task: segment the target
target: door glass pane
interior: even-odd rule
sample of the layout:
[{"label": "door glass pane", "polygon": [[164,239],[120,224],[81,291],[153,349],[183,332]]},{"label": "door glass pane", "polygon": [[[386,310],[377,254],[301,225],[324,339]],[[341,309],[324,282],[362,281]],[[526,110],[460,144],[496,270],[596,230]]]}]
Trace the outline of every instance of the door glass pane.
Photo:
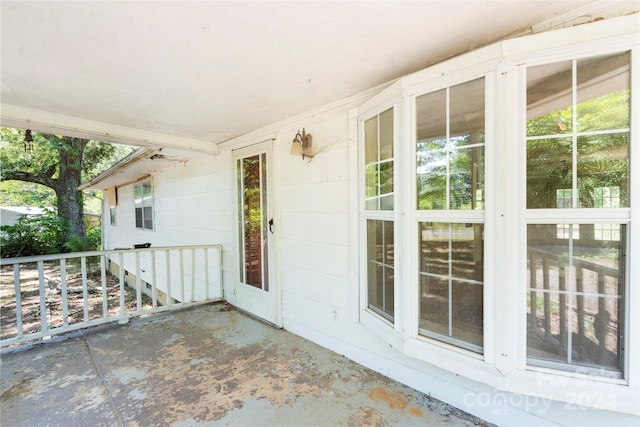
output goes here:
[{"label": "door glass pane", "polygon": [[262,191],[261,198],[261,205],[260,207],[261,211],[262,233],[262,241],[263,269],[262,273],[263,281],[263,290],[267,291],[269,290],[268,251],[268,219],[267,217],[268,213],[267,206],[267,162],[266,153],[262,153],[260,156],[261,162],[261,187]]},{"label": "door glass pane", "polygon": [[242,159],[242,199],[244,227],[243,232],[244,240],[243,244],[244,248],[244,269],[245,283],[263,289],[263,240],[265,237],[262,224],[263,216],[262,202],[261,167],[260,154]]},{"label": "door glass pane", "polygon": [[[626,229],[626,224],[583,224],[528,224],[528,286],[527,307],[528,317],[527,354],[530,359],[622,371],[622,350],[624,286],[624,269]],[[557,230],[560,225],[568,227],[568,239],[558,238]],[[602,233],[596,233],[600,229],[619,231],[613,235],[605,233],[608,240],[603,239]]]}]

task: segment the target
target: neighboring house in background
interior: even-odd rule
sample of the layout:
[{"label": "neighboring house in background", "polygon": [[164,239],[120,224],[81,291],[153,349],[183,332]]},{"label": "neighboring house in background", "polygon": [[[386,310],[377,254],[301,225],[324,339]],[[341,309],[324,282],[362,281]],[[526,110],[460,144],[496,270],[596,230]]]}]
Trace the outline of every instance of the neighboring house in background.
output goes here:
[{"label": "neighboring house in background", "polygon": [[[243,310],[484,419],[502,425],[614,424],[629,414],[640,415],[640,197],[637,173],[640,169],[640,114],[640,70],[640,35],[638,14],[632,14],[506,39],[451,58],[309,111],[305,110],[210,145],[131,130],[144,147],[82,187],[105,191],[102,220],[104,249],[127,248],[147,242],[154,246],[222,244],[224,299]],[[171,104],[176,93],[162,87],[163,99],[179,120],[220,115],[253,94],[247,81],[238,83],[236,96],[220,107],[180,109]],[[79,119],[25,112],[23,126],[33,117],[49,118],[48,125],[78,132],[82,124],[96,133],[120,135],[127,129]],[[195,93],[223,63],[197,73],[182,87]],[[141,281],[150,282],[152,271],[158,270],[158,289],[164,292],[161,275],[171,270],[141,266]],[[97,93],[127,95],[116,78],[112,87],[99,81]],[[262,116],[264,99],[259,97],[242,114]],[[296,67],[295,57],[288,63],[273,63],[280,74]],[[158,101],[139,97],[146,116]],[[188,64],[167,61],[173,73]],[[127,61],[123,76],[142,62]],[[335,60],[335,66],[348,71],[350,62]],[[492,20],[479,20],[477,27],[494,27]],[[452,42],[467,28],[446,34]],[[193,50],[193,61],[207,52]],[[449,2],[434,2],[435,11]],[[197,31],[216,31],[212,24]],[[430,51],[411,52],[413,58]],[[241,52],[247,62],[252,52]]]},{"label": "neighboring house in background", "polygon": [[19,218],[26,216],[31,216],[42,215],[45,211],[45,209],[37,207],[25,206],[9,206],[7,207],[0,207],[0,225],[2,226],[9,225],[7,226],[15,225]]}]

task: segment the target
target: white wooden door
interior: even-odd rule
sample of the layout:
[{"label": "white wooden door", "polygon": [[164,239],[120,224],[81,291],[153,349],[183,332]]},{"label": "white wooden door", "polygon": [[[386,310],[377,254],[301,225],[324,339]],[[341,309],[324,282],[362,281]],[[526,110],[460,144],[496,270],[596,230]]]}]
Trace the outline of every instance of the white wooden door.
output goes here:
[{"label": "white wooden door", "polygon": [[235,163],[237,182],[236,186],[239,269],[239,279],[235,286],[236,306],[273,324],[280,326],[277,285],[275,281],[275,267],[274,234],[277,228],[273,221],[272,172],[272,141],[268,141],[233,151]]}]

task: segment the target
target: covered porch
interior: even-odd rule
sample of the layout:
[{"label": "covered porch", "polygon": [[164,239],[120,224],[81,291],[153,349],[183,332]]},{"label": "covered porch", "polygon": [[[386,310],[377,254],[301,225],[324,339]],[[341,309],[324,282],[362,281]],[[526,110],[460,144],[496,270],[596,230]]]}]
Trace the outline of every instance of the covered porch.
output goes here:
[{"label": "covered porch", "polygon": [[2,355],[1,425],[22,426],[60,425],[65,426],[160,426],[227,425],[316,426],[450,425],[459,426],[490,425],[480,419],[361,366],[340,355],[283,330],[276,329],[244,314],[225,303],[212,303],[174,312],[167,312],[133,320],[127,325],[101,326],[76,333],[71,339],[53,341]]}]

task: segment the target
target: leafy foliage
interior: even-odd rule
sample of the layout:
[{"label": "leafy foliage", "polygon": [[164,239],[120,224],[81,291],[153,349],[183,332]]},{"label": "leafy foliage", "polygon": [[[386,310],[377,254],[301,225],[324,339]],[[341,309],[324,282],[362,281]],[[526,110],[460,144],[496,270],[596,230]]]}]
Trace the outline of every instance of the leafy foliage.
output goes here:
[{"label": "leafy foliage", "polygon": [[12,257],[29,256],[51,254],[65,252],[65,236],[68,225],[67,221],[60,217],[54,211],[47,211],[45,214],[36,216],[24,216],[18,219],[15,225],[9,226],[5,225],[0,228],[3,233],[0,239],[0,244],[2,253],[2,257]]}]

